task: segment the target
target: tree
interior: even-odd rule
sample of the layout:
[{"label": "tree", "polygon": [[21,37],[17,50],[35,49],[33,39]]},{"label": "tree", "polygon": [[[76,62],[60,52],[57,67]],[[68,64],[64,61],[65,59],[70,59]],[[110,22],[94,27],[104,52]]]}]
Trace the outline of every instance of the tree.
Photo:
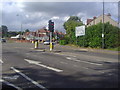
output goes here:
[{"label": "tree", "polygon": [[[78,37],[78,45],[81,46],[83,45],[83,42],[85,47],[86,47],[101,48],[102,46],[102,25],[104,24],[100,23],[96,24],[98,25],[93,25],[86,28],[86,32],[85,36],[82,36]],[[105,46],[106,50],[108,48],[115,48],[120,47],[119,37],[120,35],[120,29],[117,27],[113,26],[108,22],[109,23],[105,23],[104,26],[105,32],[104,30],[105,36]],[[84,38],[84,42],[83,40]]]},{"label": "tree", "polygon": [[69,43],[71,44],[75,44],[76,42],[75,31],[75,27],[83,25],[83,23],[82,23],[80,18],[76,16],[70,16],[70,18],[65,22],[63,26],[64,26],[64,28],[66,31],[66,36],[69,37]]},{"label": "tree", "polygon": [[28,29],[26,29],[25,32],[30,32],[30,30]]},{"label": "tree", "polygon": [[2,37],[7,37],[8,35],[8,30],[7,26],[3,25],[2,25],[1,29],[2,27]]}]

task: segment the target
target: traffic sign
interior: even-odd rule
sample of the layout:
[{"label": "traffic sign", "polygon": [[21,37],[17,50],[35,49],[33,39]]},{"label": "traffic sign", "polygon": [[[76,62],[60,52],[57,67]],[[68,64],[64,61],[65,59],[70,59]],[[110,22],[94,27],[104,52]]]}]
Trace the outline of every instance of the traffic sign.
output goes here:
[{"label": "traffic sign", "polygon": [[75,35],[76,37],[85,35],[85,26],[83,25],[84,26],[75,27]]}]

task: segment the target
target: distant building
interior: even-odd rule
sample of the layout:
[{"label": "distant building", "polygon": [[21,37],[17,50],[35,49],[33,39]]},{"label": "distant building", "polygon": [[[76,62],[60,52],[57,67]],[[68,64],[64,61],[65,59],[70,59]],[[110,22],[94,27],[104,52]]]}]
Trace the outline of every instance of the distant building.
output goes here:
[{"label": "distant building", "polygon": [[[100,17],[93,17],[93,19],[87,19],[87,27],[92,26],[90,25],[95,25],[101,22],[103,22],[103,15],[98,16]],[[117,26],[118,28],[118,25],[119,27],[118,22],[114,21],[111,17],[110,13],[106,15],[104,15],[104,23],[107,23],[108,22],[114,26]]]},{"label": "distant building", "polygon": [[[50,32],[50,31],[44,28],[37,30],[34,32],[28,32],[24,33],[24,38],[27,40],[34,40],[32,39],[44,41],[49,40]],[[55,31],[53,34],[53,35],[55,38],[56,39],[63,38],[65,34],[61,32]]]},{"label": "distant building", "polygon": [[40,29],[36,31],[36,36],[37,36],[39,40],[46,41],[44,40],[49,40],[49,31],[48,30],[43,28],[44,29]]}]

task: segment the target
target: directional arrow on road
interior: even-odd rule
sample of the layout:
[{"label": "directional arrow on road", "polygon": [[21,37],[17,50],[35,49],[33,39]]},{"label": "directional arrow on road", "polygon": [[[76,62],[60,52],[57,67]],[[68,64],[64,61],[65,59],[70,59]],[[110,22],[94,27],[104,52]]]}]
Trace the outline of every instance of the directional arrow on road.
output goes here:
[{"label": "directional arrow on road", "polygon": [[40,65],[41,62],[31,60],[27,59],[23,59],[26,61],[31,64],[34,64],[48,69],[51,70],[58,72],[63,72],[63,70],[62,70],[48,66],[41,64]]},{"label": "directional arrow on road", "polygon": [[27,59],[23,59],[26,61],[31,64],[38,64],[42,62],[40,62]]}]

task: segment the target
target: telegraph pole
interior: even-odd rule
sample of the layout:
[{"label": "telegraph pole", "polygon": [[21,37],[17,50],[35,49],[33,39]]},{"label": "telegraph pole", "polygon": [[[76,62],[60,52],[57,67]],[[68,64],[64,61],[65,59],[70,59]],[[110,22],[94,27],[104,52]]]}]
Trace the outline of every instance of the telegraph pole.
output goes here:
[{"label": "telegraph pole", "polygon": [[104,34],[104,0],[103,1],[103,18],[102,16],[103,20],[102,31],[102,48],[104,49],[105,48],[105,44],[103,43],[105,43],[104,39],[105,41]]},{"label": "telegraph pole", "polygon": [[21,41],[22,39],[22,21],[21,23]]}]

